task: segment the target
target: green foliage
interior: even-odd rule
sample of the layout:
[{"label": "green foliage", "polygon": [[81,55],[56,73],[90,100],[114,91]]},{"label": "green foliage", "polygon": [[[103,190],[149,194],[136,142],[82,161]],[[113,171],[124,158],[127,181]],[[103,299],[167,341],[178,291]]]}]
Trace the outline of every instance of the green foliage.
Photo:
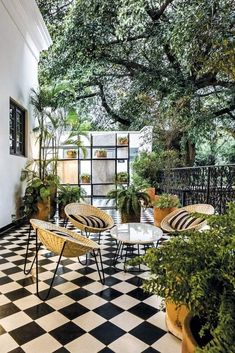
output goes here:
[{"label": "green foliage", "polygon": [[169,241],[164,243],[160,248],[150,248],[142,258],[137,258],[132,261],[132,264],[142,263],[150,268],[150,277],[144,282],[143,287],[147,291],[159,295],[167,300],[172,301],[177,304],[185,304],[193,316],[197,316],[206,323],[202,329],[201,334],[206,330],[209,330],[213,338],[211,342],[197,352],[214,353],[227,353],[234,352],[235,332],[235,259],[235,254],[234,250],[235,242],[235,204],[231,203],[226,214],[220,215],[208,216],[209,229],[202,232],[198,231],[188,231],[180,234]]},{"label": "green foliage", "polygon": [[68,185],[59,185],[58,188],[58,196],[57,198],[58,204],[65,206],[70,203],[76,202],[80,202],[82,199],[83,201],[86,194],[86,193],[84,190],[79,187],[76,187]]},{"label": "green foliage", "polygon": [[150,200],[149,196],[146,192],[142,191],[144,187],[137,187],[133,184],[127,187],[120,185],[118,188],[111,191],[108,194],[109,199],[116,199],[118,209],[122,212],[120,213],[133,215],[134,214],[140,214],[141,206],[142,205],[146,207],[150,204]]},{"label": "green foliage", "polygon": [[116,183],[126,183],[128,180],[128,173],[126,172],[121,172],[117,173],[115,180]]},{"label": "green foliage", "polygon": [[[76,93],[75,96],[66,91],[68,101],[75,103],[80,115],[93,118],[95,114],[94,126],[113,127],[110,122],[119,123],[126,128],[136,129],[148,124],[154,125],[156,133],[156,142],[161,141],[166,149],[182,149],[186,155],[189,151],[188,144],[194,146],[199,137],[204,137],[214,130],[213,122],[221,126],[225,121],[234,132],[234,56],[235,58],[233,16],[235,8],[233,0],[160,1],[108,0],[51,1],[37,0],[53,36],[54,43],[48,53],[44,53],[41,61],[40,80],[43,84],[58,81],[68,80]],[[195,162],[193,154],[189,163]]]},{"label": "green foliage", "polygon": [[167,150],[169,151],[151,152],[152,153],[147,152],[143,152],[138,156],[137,156],[132,165],[134,173],[144,181],[142,182],[146,182],[152,186],[156,188],[159,182],[160,182],[161,174],[160,172],[164,169],[165,170],[176,167],[180,165],[180,160],[179,160],[177,152],[172,150]]},{"label": "green foliage", "polygon": [[160,194],[162,195],[158,196],[156,200],[152,202],[152,203],[154,207],[162,209],[163,208],[171,208],[178,207],[180,206],[180,202],[178,197],[176,195],[166,194]]}]

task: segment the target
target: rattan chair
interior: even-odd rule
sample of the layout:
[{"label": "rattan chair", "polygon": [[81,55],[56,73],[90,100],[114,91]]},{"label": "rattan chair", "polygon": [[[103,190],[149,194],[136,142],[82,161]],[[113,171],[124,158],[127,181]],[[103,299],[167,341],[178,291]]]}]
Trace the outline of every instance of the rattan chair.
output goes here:
[{"label": "rattan chair", "polygon": [[[100,237],[101,233],[112,228],[114,226],[114,222],[111,216],[109,215],[104,211],[98,208],[88,204],[76,203],[72,203],[65,206],[65,213],[67,218],[74,226],[75,227],[81,230],[81,232],[85,232],[86,236],[88,236],[92,233],[98,233],[99,235],[99,244],[100,242]],[[106,227],[104,228],[96,228],[85,225],[84,224],[77,221],[73,218],[70,216],[72,215],[77,216],[75,215],[88,216],[96,216],[100,218],[106,223]]]},{"label": "rattan chair", "polygon": [[[193,204],[195,205],[190,205],[180,208],[189,212],[190,213],[200,213],[206,215],[210,215],[214,214],[215,211],[213,206],[209,204]],[[163,219],[161,223],[161,227],[165,232],[170,233],[176,232],[176,230],[172,228],[169,224],[169,219],[176,214],[179,210],[180,209],[177,209],[169,214]],[[187,230],[198,230],[205,226],[206,224],[206,220],[199,224],[187,228]],[[181,232],[186,230],[184,229],[180,230],[177,230],[177,232]]]},{"label": "rattan chair", "polygon": [[[60,263],[62,257],[78,257],[92,253],[96,264],[99,277],[102,284],[104,284],[105,280],[102,260],[100,246],[95,242],[89,239],[63,227],[57,226],[49,222],[39,221],[35,219],[31,219],[30,222],[32,226],[36,233],[36,289],[38,297],[42,300],[46,300],[49,296],[51,291],[58,267]],[[50,285],[50,286],[44,298],[41,296],[39,290],[39,264],[38,255],[40,248],[42,244],[50,251],[60,256],[59,257]],[[99,257],[99,263],[97,258],[97,257]]]}]

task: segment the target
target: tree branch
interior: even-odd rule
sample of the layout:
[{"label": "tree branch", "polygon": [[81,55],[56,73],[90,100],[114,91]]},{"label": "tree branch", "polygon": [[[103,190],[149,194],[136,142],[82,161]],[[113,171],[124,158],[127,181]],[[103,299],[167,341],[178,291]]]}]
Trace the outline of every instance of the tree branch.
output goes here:
[{"label": "tree branch", "polygon": [[157,22],[164,13],[167,8],[174,0],[166,0],[157,10],[150,8],[147,4],[146,9],[146,11],[148,15],[149,15],[153,22]]},{"label": "tree branch", "polygon": [[98,83],[100,90],[100,94],[102,105],[103,107],[115,122],[118,122],[126,126],[129,126],[130,124],[130,122],[124,118],[121,117],[111,109],[107,102],[104,91],[103,86],[101,83]]},{"label": "tree branch", "polygon": [[76,97],[76,99],[77,101],[83,99],[90,98],[96,96],[97,96],[101,93],[97,92],[95,92],[93,93],[87,94]]},{"label": "tree branch", "polygon": [[231,118],[232,117],[235,121],[235,117],[230,113],[235,110],[235,104],[231,104],[233,105],[228,106],[230,107],[224,108],[216,112],[214,112],[214,116],[218,117],[225,114],[229,114]]}]

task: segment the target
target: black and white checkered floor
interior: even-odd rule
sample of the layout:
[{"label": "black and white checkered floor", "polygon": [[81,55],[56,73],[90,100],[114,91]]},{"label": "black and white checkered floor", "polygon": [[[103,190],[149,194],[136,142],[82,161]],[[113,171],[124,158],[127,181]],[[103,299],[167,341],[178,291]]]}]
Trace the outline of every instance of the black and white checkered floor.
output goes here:
[{"label": "black and white checkered floor", "polygon": [[[159,297],[144,293],[140,287],[143,278],[147,276],[147,272],[138,273],[124,272],[121,263],[116,270],[110,266],[115,246],[109,234],[103,235],[101,241],[106,280],[105,286],[100,283],[94,262],[91,258],[89,267],[85,267],[78,263],[77,259],[64,259],[58,271],[59,275],[56,279],[50,298],[46,302],[42,302],[35,294],[35,277],[31,274],[25,277],[23,269],[28,230],[28,226],[24,226],[0,238],[0,353],[7,353],[64,353],[68,352],[77,353],[109,353],[113,352],[122,353],[158,352],[163,353],[179,353],[181,349],[180,341],[167,332],[165,324],[165,313],[159,309],[161,301]],[[50,280],[58,257],[43,248],[40,252],[40,286],[43,290],[49,287]],[[152,217],[147,210],[142,217],[142,221],[152,223]],[[114,217],[118,222],[116,213],[112,212]]]}]

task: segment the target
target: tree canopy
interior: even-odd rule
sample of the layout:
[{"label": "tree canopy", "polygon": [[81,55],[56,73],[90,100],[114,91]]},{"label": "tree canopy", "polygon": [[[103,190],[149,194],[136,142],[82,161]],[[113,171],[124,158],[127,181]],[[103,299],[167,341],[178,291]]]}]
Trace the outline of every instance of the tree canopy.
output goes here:
[{"label": "tree canopy", "polygon": [[112,123],[117,124],[125,129],[136,129],[148,124],[154,125],[156,133],[160,136],[159,141],[167,148],[186,149],[186,159],[189,164],[194,160],[195,144],[200,138],[210,137],[213,132],[215,124],[229,133],[234,133],[235,127],[235,6],[234,0],[89,0],[61,0],[53,1],[37,0],[40,8],[52,34],[54,43],[50,50],[42,57],[40,82],[47,85],[53,81],[67,80],[75,88],[76,96],[74,102],[81,112],[94,118],[103,126]]}]

